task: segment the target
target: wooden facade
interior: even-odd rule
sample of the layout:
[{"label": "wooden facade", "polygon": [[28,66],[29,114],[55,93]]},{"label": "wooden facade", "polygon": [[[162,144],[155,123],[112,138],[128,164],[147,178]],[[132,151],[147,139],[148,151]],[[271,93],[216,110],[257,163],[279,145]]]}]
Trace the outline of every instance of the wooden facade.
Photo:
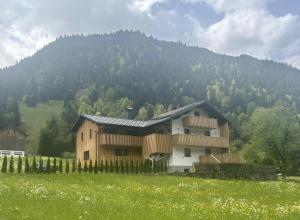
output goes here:
[{"label": "wooden facade", "polygon": [[172,151],[172,139],[171,135],[167,134],[161,134],[153,133],[155,134],[146,135],[148,136],[143,137],[143,157],[146,158],[152,154],[170,154]]},{"label": "wooden facade", "polygon": [[104,133],[99,135],[99,144],[102,145],[110,145],[129,146],[137,146],[141,147],[143,142],[142,139],[142,137],[128,135],[112,134],[111,134]]},{"label": "wooden facade", "polygon": [[214,129],[218,128],[218,123],[217,119],[210,118],[201,116],[188,116],[183,118],[183,125],[187,127],[194,127],[203,128]]}]

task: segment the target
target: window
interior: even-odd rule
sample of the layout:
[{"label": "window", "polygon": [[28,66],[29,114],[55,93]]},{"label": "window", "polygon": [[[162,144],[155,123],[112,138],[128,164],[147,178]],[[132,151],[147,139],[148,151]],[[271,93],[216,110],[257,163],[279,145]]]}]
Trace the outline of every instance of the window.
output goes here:
[{"label": "window", "polygon": [[84,160],[89,160],[89,151],[84,151]]},{"label": "window", "polygon": [[190,171],[190,169],[184,169],[184,173],[189,173]]},{"label": "window", "polygon": [[81,134],[81,141],[83,141],[84,137],[83,131]]},{"label": "window", "polygon": [[92,138],[92,132],[93,134],[92,129],[89,130],[89,136],[91,140]]},{"label": "window", "polygon": [[197,111],[195,111],[194,114],[196,116],[200,116],[200,113]]},{"label": "window", "polygon": [[184,129],[184,133],[186,134],[190,134],[190,129]]},{"label": "window", "polygon": [[211,153],[211,149],[207,148],[205,150],[205,154],[208,155],[212,154]]},{"label": "window", "polygon": [[126,149],[118,148],[120,149],[115,149],[115,156],[127,156],[127,149]]},{"label": "window", "polygon": [[191,157],[191,149],[189,148],[184,148],[184,157]]},{"label": "window", "polygon": [[210,136],[210,131],[208,130],[205,131],[205,136]]}]

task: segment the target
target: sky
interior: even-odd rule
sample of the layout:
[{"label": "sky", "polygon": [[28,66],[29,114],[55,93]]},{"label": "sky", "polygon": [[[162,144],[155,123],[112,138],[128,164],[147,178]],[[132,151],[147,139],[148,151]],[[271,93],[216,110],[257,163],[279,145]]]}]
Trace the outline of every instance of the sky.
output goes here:
[{"label": "sky", "polygon": [[61,35],[99,33],[112,32],[122,29],[138,30],[161,40],[181,41],[189,45],[203,47],[219,53],[237,56],[241,54],[247,54],[262,59],[270,59],[280,62],[284,62],[300,69],[300,0],[294,0],[1,0],[0,13],[0,68],[12,65],[21,59],[31,55],[38,50]]}]

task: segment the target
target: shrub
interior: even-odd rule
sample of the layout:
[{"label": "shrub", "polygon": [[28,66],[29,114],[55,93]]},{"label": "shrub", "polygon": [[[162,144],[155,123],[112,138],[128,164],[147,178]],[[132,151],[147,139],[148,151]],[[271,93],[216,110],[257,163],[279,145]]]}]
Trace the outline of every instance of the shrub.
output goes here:
[{"label": "shrub", "polygon": [[59,173],[62,173],[63,171],[62,159],[60,159],[59,162],[59,166],[58,167]]},{"label": "shrub", "polygon": [[53,172],[56,173],[57,169],[57,161],[55,157],[53,160]]},{"label": "shrub", "polygon": [[114,171],[113,163],[111,159],[110,162],[110,164],[109,169],[110,167],[110,172],[113,173]]},{"label": "shrub", "polygon": [[30,167],[29,162],[27,156],[25,158],[25,173],[29,173],[30,171]]},{"label": "shrub", "polygon": [[139,168],[139,172],[142,173],[144,172],[144,165],[142,159],[140,162]]},{"label": "shrub", "polygon": [[9,167],[9,171],[10,173],[14,173],[14,160],[12,155],[10,158]]},{"label": "shrub", "polygon": [[104,169],[106,174],[108,171],[108,164],[107,160],[105,160],[105,164]]},{"label": "shrub", "polygon": [[88,169],[89,173],[92,173],[93,171],[93,167],[92,160],[90,160],[89,163]]},{"label": "shrub", "polygon": [[81,173],[82,170],[81,165],[81,161],[79,159],[78,163],[77,168],[78,173]]},{"label": "shrub", "polygon": [[97,174],[98,172],[98,164],[96,159],[94,166],[94,173]]},{"label": "shrub", "polygon": [[73,174],[76,170],[75,160],[73,158],[72,163],[72,172]]},{"label": "shrub", "polygon": [[135,173],[138,174],[139,172],[139,164],[137,160],[136,162],[135,169]]},{"label": "shrub", "polygon": [[101,160],[100,168],[100,172],[103,172],[104,169],[103,160]]},{"label": "shrub", "polygon": [[3,160],[2,165],[1,171],[2,173],[6,173],[7,171],[7,156],[5,155]]},{"label": "shrub", "polygon": [[69,161],[67,159],[65,166],[65,173],[69,173]]},{"label": "shrub", "polygon": [[17,171],[19,174],[22,172],[22,160],[20,156],[18,158]]},{"label": "shrub", "polygon": [[115,169],[116,173],[119,173],[119,167],[118,160],[116,160],[115,163]]},{"label": "shrub", "polygon": [[40,156],[38,168],[38,172],[41,173],[43,172],[43,161],[41,157]]},{"label": "shrub", "polygon": [[128,160],[125,160],[125,171],[128,175],[129,171],[129,167]]},{"label": "shrub", "polygon": [[84,168],[83,169],[85,173],[88,171],[87,161],[85,160],[84,164]]},{"label": "shrub", "polygon": [[37,165],[35,157],[33,157],[32,167],[32,171],[35,172],[37,172]]},{"label": "shrub", "polygon": [[51,168],[50,159],[49,156],[46,163],[46,172],[49,173],[51,172]]},{"label": "shrub", "polygon": [[168,165],[166,160],[164,160],[164,172],[167,172],[168,170]]},{"label": "shrub", "polygon": [[121,170],[122,175],[124,172],[124,167],[123,160],[121,160],[120,168]]},{"label": "shrub", "polygon": [[132,175],[134,172],[135,172],[133,160],[131,160],[130,163],[130,169]]}]

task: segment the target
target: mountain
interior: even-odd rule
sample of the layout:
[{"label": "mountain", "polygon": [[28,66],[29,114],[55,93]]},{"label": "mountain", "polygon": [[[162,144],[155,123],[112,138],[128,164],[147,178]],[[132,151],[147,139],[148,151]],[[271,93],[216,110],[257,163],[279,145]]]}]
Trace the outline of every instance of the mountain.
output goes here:
[{"label": "mountain", "polygon": [[[1,98],[9,96],[19,99],[26,95],[30,95],[40,101],[44,101],[48,99],[61,100],[76,100],[92,106],[86,111],[97,112],[96,103],[100,96],[102,102],[115,102],[126,96],[134,108],[133,112],[136,116],[143,105],[148,110],[150,105],[162,104],[164,109],[180,106],[198,100],[207,99],[225,113],[234,113],[238,115],[249,110],[249,103],[256,106],[270,107],[279,102],[285,104],[292,104],[297,107],[300,103],[300,71],[285,64],[256,59],[246,55],[235,57],[217,54],[202,48],[192,47],[179,43],[158,40],[136,31],[120,31],[110,34],[102,34],[66,36],[61,37],[38,51],[34,55],[23,60],[11,67],[0,70],[0,94]],[[104,109],[101,114],[108,114]]]}]

